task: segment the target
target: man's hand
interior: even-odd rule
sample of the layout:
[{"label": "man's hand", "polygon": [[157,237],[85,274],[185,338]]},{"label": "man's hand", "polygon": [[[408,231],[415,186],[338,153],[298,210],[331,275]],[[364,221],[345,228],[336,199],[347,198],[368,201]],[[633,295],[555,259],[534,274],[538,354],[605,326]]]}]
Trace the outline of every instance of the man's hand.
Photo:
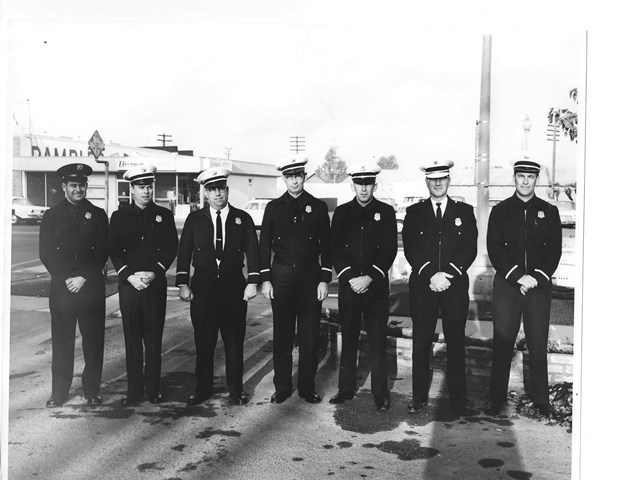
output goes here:
[{"label": "man's hand", "polygon": [[270,281],[264,281],[261,288],[263,296],[268,300],[274,300],[273,287]]},{"label": "man's hand", "polygon": [[430,280],[430,289],[435,292],[440,292],[444,291],[449,288],[451,284],[449,279],[453,277],[452,275],[445,272],[438,272],[432,276]]},{"label": "man's hand", "polygon": [[369,288],[370,285],[373,280],[370,276],[364,275],[359,277],[355,277],[349,280],[349,283],[354,293],[359,294],[365,293]]},{"label": "man's hand", "polygon": [[144,283],[148,285],[156,278],[156,274],[154,272],[150,271],[141,271],[135,273],[140,276],[141,279]]},{"label": "man's hand", "polygon": [[257,285],[253,283],[250,283],[246,285],[244,292],[243,300],[247,302],[251,299],[255,297],[257,294]]},{"label": "man's hand", "polygon": [[68,290],[72,293],[78,293],[83,286],[86,282],[85,278],[81,276],[77,276],[75,277],[71,277],[66,279],[65,283]]},{"label": "man's hand", "polygon": [[179,298],[183,301],[188,302],[192,301],[194,297],[192,291],[188,285],[180,285],[179,290]]},{"label": "man's hand", "polygon": [[529,275],[523,275],[518,281],[517,283],[520,284],[520,290],[523,295],[527,293],[527,291],[538,286],[538,284],[537,280],[533,277]]},{"label": "man's hand", "polygon": [[135,289],[140,291],[145,289],[148,287],[148,283],[144,281],[143,280],[144,276],[140,275],[141,271],[131,275],[127,278],[127,280]]},{"label": "man's hand", "polygon": [[328,283],[326,282],[319,282],[317,289],[317,297],[319,301],[322,301],[327,298],[328,294]]}]

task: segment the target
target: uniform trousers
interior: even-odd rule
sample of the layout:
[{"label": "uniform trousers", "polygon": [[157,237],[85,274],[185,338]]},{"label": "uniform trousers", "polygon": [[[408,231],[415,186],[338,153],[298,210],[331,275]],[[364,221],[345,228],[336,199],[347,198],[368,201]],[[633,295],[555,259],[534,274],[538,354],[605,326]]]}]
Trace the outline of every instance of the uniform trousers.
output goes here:
[{"label": "uniform trousers", "polygon": [[522,319],[529,355],[530,389],[529,394],[533,403],[549,404],[548,383],[547,348],[550,316],[551,296],[551,285],[533,288],[523,295],[519,288],[512,285],[500,275],[494,275],[492,311],[494,333],[490,393],[490,400],[495,403],[504,403],[507,399],[508,386],[514,346]]},{"label": "uniform trousers", "polygon": [[[196,395],[208,397],[212,395],[214,379],[214,354],[219,331],[224,344],[225,358],[226,381],[229,393],[233,395],[240,395],[243,391],[243,347],[246,331],[246,323],[247,303],[243,299],[244,286],[234,294],[226,294],[222,285],[214,286],[214,290],[219,294],[211,296],[194,291],[194,299],[191,303],[191,319],[194,330],[194,338],[196,349]],[[225,282],[221,278],[218,283]],[[243,283],[245,278],[241,276]]]},{"label": "uniform trousers", "polygon": [[463,404],[466,400],[465,363],[465,327],[468,316],[469,301],[468,292],[469,282],[467,274],[457,279],[444,292],[433,292],[425,281],[413,273],[410,277],[409,288],[410,308],[413,325],[412,382],[414,398],[426,402],[428,398],[431,350],[439,311],[442,318],[443,331],[446,343],[447,359],[446,374],[450,403]]},{"label": "uniform trousers", "polygon": [[73,376],[76,329],[76,321],[82,337],[82,347],[85,364],[82,375],[83,392],[86,397],[99,394],[103,362],[105,323],[105,294],[104,279],[101,277],[89,278],[81,290],[77,293],[68,292],[64,278],[52,278],[49,301],[51,316],[52,344],[52,397],[61,400],[67,400]]},{"label": "uniform trousers", "polygon": [[287,395],[292,393],[292,354],[297,324],[299,355],[298,382],[297,386],[299,394],[304,396],[314,392],[316,371],[318,363],[318,342],[321,307],[321,303],[317,298],[317,291],[320,275],[320,265],[312,265],[304,268],[287,266],[274,261],[271,270],[271,274],[274,298],[271,302],[273,314],[274,334],[273,332],[274,344],[273,356],[274,364],[274,384],[277,392]]},{"label": "uniform trousers", "polygon": [[159,393],[161,373],[161,356],[162,340],[166,310],[166,277],[156,277],[146,289],[138,291],[127,282],[120,284],[119,293],[120,306],[122,315],[125,341],[127,379],[128,383],[127,396],[138,398],[144,395],[151,396]]},{"label": "uniform trousers", "polygon": [[355,294],[348,282],[340,285],[338,301],[339,305],[342,339],[342,350],[341,354],[338,387],[340,392],[348,394],[354,394],[356,390],[356,379],[358,344],[363,319],[370,350],[369,354],[371,366],[371,387],[374,397],[384,397],[388,394],[387,379],[386,345],[387,333],[387,324],[389,316],[389,292],[388,285],[380,286],[373,288],[362,294]]}]

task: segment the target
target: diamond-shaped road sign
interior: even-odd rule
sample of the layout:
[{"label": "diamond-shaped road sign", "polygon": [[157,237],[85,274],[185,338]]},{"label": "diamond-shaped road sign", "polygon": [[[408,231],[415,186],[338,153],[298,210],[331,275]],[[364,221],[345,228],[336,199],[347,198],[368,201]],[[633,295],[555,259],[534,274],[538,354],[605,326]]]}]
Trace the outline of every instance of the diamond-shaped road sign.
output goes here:
[{"label": "diamond-shaped road sign", "polygon": [[88,147],[91,152],[97,161],[97,160],[102,153],[105,148],[105,145],[100,135],[97,130],[93,134],[91,138],[88,143]]}]

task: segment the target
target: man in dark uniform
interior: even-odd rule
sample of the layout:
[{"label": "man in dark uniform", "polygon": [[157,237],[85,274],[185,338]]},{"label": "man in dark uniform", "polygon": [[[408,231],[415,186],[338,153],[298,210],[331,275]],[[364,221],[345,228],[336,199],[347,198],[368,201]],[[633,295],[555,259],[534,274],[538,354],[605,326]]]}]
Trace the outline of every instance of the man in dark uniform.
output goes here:
[{"label": "man in dark uniform", "polygon": [[446,343],[447,359],[446,375],[451,409],[460,416],[471,413],[466,404],[465,361],[465,329],[469,304],[469,279],[466,272],[476,257],[478,232],[472,206],[451,199],[447,194],[450,182],[450,172],[453,162],[437,160],[421,168],[425,173],[425,181],[430,194],[429,200],[412,205],[407,209],[402,232],[405,255],[412,269],[409,281],[410,307],[413,326],[412,378],[413,398],[408,407],[409,412],[417,412],[427,403],[429,385],[431,348],[439,311]]},{"label": "man in dark uniform", "polygon": [[[191,302],[191,313],[196,351],[196,391],[187,400],[188,405],[198,405],[212,396],[214,376],[213,361],[219,330],[224,343],[226,378],[230,401],[238,405],[248,403],[248,396],[243,390],[243,346],[246,330],[247,302],[256,295],[259,278],[259,259],[258,244],[254,222],[249,214],[228,204],[229,189],[227,185],[228,169],[212,168],[201,173],[196,180],[203,186],[208,205],[192,213],[187,217],[180,240],[178,253],[176,283],[181,300]],[[243,272],[245,254],[247,259],[248,284]],[[194,276],[190,279],[190,263],[194,265]]]},{"label": "man in dark uniform", "polygon": [[550,315],[552,276],[558,266],[562,252],[562,229],[558,209],[535,195],[535,189],[541,165],[527,157],[514,162],[515,194],[494,206],[490,214],[487,235],[487,246],[489,257],[496,271],[493,284],[492,312],[494,332],[492,369],[489,402],[486,409],[486,414],[497,415],[506,401],[513,349],[522,318],[529,353],[531,385],[529,393],[534,405],[542,415],[552,414],[548,395],[547,347]]},{"label": "man in dark uniform", "polygon": [[321,303],[328,295],[328,287],[332,274],[329,251],[330,224],[327,205],[304,190],[306,160],[292,159],[277,167],[283,175],[287,190],[282,196],[268,203],[265,209],[260,236],[260,254],[262,293],[272,304],[274,327],[274,382],[276,390],[270,401],[277,403],[283,402],[292,394],[292,353],[297,322],[299,347],[298,395],[310,403],[317,403],[322,400],[315,390],[315,379],[318,361],[318,343]]},{"label": "man in dark uniform", "polygon": [[112,214],[109,232],[109,253],[119,278],[119,298],[124,330],[128,387],[126,397],[121,400],[123,405],[132,405],[142,400],[145,394],[151,403],[158,403],[163,400],[160,390],[162,338],[166,311],[166,292],[167,288],[166,273],[176,256],[178,241],[174,217],[168,209],[159,206],[153,202],[154,183],[156,166],[139,166],[126,171],[123,178],[130,182],[133,202]]},{"label": "man in dark uniform", "polygon": [[88,177],[92,172],[91,166],[79,163],[72,163],[59,168],[56,173],[62,178],[62,189],[65,194],[65,199],[45,212],[40,228],[39,249],[40,259],[51,275],[51,284],[49,300],[52,332],[52,396],[46,403],[46,407],[58,407],[67,401],[73,375],[76,321],[80,328],[85,366],[82,376],[84,395],[89,406],[97,406],[103,401],[99,395],[103,362],[105,319],[105,281],[103,270],[107,260],[107,241],[108,219],[104,210],[95,206],[86,199]]},{"label": "man in dark uniform", "polygon": [[371,387],[376,408],[380,411],[390,409],[390,398],[387,385],[386,350],[387,324],[389,313],[389,280],[387,272],[391,267],[397,252],[397,231],[394,207],[375,199],[373,195],[377,188],[376,177],[381,171],[380,167],[375,165],[358,165],[349,169],[355,196],[353,200],[340,206],[335,210],[331,227],[331,248],[334,268],[339,278],[339,307],[342,337],[342,350],[340,364],[338,392],[330,399],[330,403],[340,404],[354,397],[356,389],[356,367],[359,336],[363,319],[370,348],[371,370]]}]

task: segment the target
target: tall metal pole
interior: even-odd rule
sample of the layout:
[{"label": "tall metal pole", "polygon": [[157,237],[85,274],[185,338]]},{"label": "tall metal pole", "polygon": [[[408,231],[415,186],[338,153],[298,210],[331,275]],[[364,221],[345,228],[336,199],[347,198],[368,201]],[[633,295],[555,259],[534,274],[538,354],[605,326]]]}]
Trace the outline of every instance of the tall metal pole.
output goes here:
[{"label": "tall metal pole", "polygon": [[489,207],[490,163],[490,105],[491,83],[491,35],[483,35],[483,42],[481,72],[480,107],[477,136],[476,171],[477,199],[478,252],[477,260],[484,264],[489,265],[486,247],[486,241]]}]

